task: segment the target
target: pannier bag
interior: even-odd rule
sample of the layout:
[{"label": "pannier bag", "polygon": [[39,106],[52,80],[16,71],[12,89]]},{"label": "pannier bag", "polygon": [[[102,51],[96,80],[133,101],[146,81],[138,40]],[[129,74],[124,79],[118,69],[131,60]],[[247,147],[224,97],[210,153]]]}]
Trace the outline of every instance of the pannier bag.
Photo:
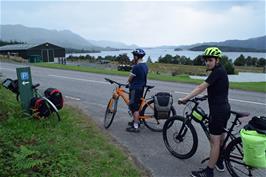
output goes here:
[{"label": "pannier bag", "polygon": [[254,130],[248,130],[242,129],[240,132],[241,139],[243,144],[244,162],[248,165],[252,167],[259,168],[266,168],[266,136],[265,134],[261,134]]},{"label": "pannier bag", "polygon": [[245,129],[252,130],[254,130],[258,132],[259,133],[266,134],[266,117],[262,116],[254,116],[248,123],[245,127]]},{"label": "pannier bag", "polygon": [[262,116],[254,116],[248,123],[241,131],[240,133],[243,144],[244,156],[244,162],[248,165],[255,167],[262,168],[266,168],[266,117]]},{"label": "pannier bag", "polygon": [[33,97],[35,98],[32,98],[30,102],[31,112],[34,118],[35,116],[35,118],[48,117],[50,115],[50,111],[48,105],[46,104],[44,99],[43,98],[39,98]]},{"label": "pannier bag", "polygon": [[173,103],[173,99],[171,94],[167,92],[158,92],[154,97],[154,104],[155,118],[158,119],[168,119],[170,115],[171,108]]},{"label": "pannier bag", "polygon": [[45,97],[49,99],[56,107],[58,110],[62,109],[63,105],[63,101],[64,103],[62,93],[58,90],[54,88],[49,88],[45,90],[44,93]]},{"label": "pannier bag", "polygon": [[5,79],[2,83],[2,84],[5,88],[10,90],[14,93],[18,94],[19,92],[18,84],[18,80],[13,80],[9,78]]}]

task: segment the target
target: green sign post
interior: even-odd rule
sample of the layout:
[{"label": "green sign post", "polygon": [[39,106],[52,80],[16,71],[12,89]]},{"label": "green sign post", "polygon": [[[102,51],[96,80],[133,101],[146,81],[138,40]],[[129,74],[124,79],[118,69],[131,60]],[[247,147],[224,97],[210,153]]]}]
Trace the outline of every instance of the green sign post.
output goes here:
[{"label": "green sign post", "polygon": [[24,67],[22,68],[16,68],[18,81],[19,91],[20,95],[21,105],[24,111],[28,112],[29,114],[30,102],[31,98],[33,97],[32,86],[32,81],[30,67]]}]

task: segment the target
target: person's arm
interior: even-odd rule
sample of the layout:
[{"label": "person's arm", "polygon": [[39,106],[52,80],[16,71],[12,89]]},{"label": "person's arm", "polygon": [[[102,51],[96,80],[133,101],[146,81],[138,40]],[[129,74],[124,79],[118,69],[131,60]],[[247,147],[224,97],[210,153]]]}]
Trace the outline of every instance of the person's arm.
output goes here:
[{"label": "person's arm", "polygon": [[188,102],[186,101],[196,96],[206,90],[206,89],[209,85],[208,83],[204,81],[204,82],[199,85],[190,93],[184,97],[177,100],[182,103]]},{"label": "person's arm", "polygon": [[131,72],[128,78],[128,83],[131,83],[133,79],[136,75],[132,73]]},{"label": "person's arm", "polygon": [[136,76],[137,72],[137,68],[135,64],[132,69],[132,71],[129,76],[128,79],[128,83],[130,84],[135,76]]}]

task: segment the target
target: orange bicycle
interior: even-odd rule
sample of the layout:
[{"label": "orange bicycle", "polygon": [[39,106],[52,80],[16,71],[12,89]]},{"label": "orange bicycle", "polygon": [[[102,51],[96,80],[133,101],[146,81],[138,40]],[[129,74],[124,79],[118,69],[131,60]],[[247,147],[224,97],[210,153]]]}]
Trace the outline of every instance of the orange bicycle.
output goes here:
[{"label": "orange bicycle", "polygon": [[[154,106],[154,101],[153,97],[151,97],[147,99],[145,98],[150,89],[154,88],[154,86],[152,86],[146,85],[145,88],[144,95],[141,99],[140,108],[139,106],[140,118],[140,122],[144,124],[145,126],[151,130],[156,132],[160,132],[163,130],[163,126],[165,122],[167,119],[158,119],[155,117]],[[118,101],[120,97],[121,96],[126,104],[129,105],[129,93],[124,90],[127,86],[126,84],[122,84],[107,78],[104,79],[107,81],[111,84],[116,84],[116,88],[115,88],[111,98],[110,99],[107,105],[106,112],[105,110],[104,126],[107,130],[110,127],[116,114],[117,110]],[[173,106],[171,108],[170,117],[177,114]],[[130,110],[128,115],[132,116]]]}]

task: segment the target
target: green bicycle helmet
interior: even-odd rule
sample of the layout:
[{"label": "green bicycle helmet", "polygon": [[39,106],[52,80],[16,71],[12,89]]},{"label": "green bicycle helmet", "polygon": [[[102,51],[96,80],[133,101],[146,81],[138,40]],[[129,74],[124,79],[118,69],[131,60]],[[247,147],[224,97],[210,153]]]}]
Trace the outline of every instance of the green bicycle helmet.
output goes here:
[{"label": "green bicycle helmet", "polygon": [[220,58],[222,57],[222,52],[219,48],[215,47],[209,47],[205,49],[203,56],[203,58],[213,57]]}]

